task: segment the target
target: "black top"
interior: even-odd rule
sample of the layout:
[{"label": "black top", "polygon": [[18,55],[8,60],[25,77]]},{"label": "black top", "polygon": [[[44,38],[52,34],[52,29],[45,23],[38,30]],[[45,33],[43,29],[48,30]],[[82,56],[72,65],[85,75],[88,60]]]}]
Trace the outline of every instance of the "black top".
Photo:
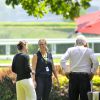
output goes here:
[{"label": "black top", "polygon": [[17,74],[17,82],[19,80],[26,79],[31,77],[30,72],[31,72],[29,60],[29,55],[21,53],[19,53],[15,55],[13,59],[12,66],[12,71]]},{"label": "black top", "polygon": [[48,77],[52,75],[52,65],[53,61],[51,53],[47,52],[47,59],[45,60],[42,56],[41,52],[39,50],[37,53],[37,59],[36,72],[36,76],[43,77]]}]

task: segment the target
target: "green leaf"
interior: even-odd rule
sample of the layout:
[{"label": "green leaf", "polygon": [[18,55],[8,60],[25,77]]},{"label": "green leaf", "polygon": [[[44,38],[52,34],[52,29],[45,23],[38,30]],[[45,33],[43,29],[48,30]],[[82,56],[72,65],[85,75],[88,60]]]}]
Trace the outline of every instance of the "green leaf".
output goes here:
[{"label": "green leaf", "polygon": [[6,3],[7,5],[11,5],[14,9],[16,7],[14,6],[20,5],[18,4],[22,5],[22,8],[31,16],[43,18],[42,17],[49,12],[54,13],[58,15],[62,15],[64,18],[68,19],[70,18],[72,20],[76,17],[80,15],[80,9],[84,8],[85,9],[89,8],[91,6],[90,3],[91,0],[82,0],[75,2],[77,1],[69,0],[6,0],[5,4]]}]

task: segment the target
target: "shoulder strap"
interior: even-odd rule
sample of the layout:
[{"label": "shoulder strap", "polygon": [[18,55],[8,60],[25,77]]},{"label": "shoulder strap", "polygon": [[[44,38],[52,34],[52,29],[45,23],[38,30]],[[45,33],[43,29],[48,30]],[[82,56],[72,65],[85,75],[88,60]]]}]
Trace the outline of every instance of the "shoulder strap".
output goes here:
[{"label": "shoulder strap", "polygon": [[51,52],[47,52],[47,56],[49,59],[49,56],[52,60],[52,56]]},{"label": "shoulder strap", "polygon": [[79,60],[73,67],[72,69],[76,67],[82,60],[87,50],[88,49],[86,49]]}]

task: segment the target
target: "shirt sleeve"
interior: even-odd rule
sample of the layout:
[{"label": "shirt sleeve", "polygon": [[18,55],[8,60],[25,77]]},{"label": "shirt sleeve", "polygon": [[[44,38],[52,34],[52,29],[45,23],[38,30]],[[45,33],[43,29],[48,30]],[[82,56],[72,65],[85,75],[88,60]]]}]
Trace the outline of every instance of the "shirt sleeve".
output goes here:
[{"label": "shirt sleeve", "polygon": [[12,71],[15,73],[16,73],[15,62],[15,57],[14,57],[12,62],[12,66],[10,67],[12,67]]},{"label": "shirt sleeve", "polygon": [[66,63],[70,56],[70,50],[69,48],[61,58],[60,65],[61,63],[61,66],[66,74],[67,71],[68,73],[66,66],[67,68]]},{"label": "shirt sleeve", "polygon": [[90,54],[91,62],[92,60],[91,72],[94,73],[96,72],[97,68],[99,65],[98,59],[97,58],[94,54],[93,50],[91,50]]}]

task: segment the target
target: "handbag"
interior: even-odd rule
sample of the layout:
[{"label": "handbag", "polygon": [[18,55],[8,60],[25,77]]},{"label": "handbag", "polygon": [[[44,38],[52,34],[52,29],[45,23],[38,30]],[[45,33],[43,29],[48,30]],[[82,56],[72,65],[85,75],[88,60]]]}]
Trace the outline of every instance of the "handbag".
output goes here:
[{"label": "handbag", "polygon": [[93,88],[93,83],[91,81],[91,92],[90,90],[87,94],[88,96],[88,100],[100,100],[100,92],[98,91],[93,91],[92,86]]}]

